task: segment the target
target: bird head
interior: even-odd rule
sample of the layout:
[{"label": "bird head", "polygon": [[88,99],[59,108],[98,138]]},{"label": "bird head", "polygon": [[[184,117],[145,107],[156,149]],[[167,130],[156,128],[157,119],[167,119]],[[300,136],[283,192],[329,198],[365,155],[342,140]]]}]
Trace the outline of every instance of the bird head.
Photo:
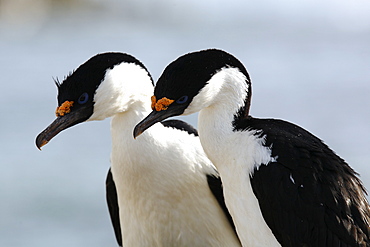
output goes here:
[{"label": "bird head", "polygon": [[[62,131],[77,124],[87,121],[96,120],[101,120],[128,109],[133,100],[132,94],[141,95],[144,97],[149,97],[153,91],[152,79],[149,73],[142,63],[130,55],[121,53],[102,53],[91,58],[66,77],[62,83],[56,81],[58,92],[58,105],[55,112],[56,118],[48,127],[37,136],[36,141],[36,145],[39,149],[50,141],[55,136]],[[139,82],[148,84],[140,88]]]},{"label": "bird head", "polygon": [[222,91],[223,84],[227,79],[228,73],[224,73],[225,70],[232,69],[242,76],[248,83],[250,87],[250,81],[248,73],[242,63],[233,56],[225,51],[214,49],[210,49],[186,54],[180,57],[168,65],[158,80],[154,90],[154,94],[151,98],[152,102],[152,112],[134,128],[134,138],[138,136],[151,126],[156,123],[172,116],[185,115],[191,114],[199,111],[211,105],[221,99],[220,94]]}]

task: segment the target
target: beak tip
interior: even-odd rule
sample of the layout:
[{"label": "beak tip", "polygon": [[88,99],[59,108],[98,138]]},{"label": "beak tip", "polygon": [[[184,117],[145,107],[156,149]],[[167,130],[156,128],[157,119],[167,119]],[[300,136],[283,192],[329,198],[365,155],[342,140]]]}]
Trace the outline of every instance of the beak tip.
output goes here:
[{"label": "beak tip", "polygon": [[47,144],[48,142],[48,141],[40,137],[40,134],[36,139],[36,147],[41,151],[43,146]]},{"label": "beak tip", "polygon": [[137,127],[139,126],[136,126],[133,132],[133,136],[135,140],[139,135],[141,135],[143,132]]},{"label": "beak tip", "polygon": [[135,139],[149,128],[155,124],[169,117],[173,116],[171,111],[159,111],[153,110],[149,115],[136,125],[133,131],[133,135],[134,139]]}]

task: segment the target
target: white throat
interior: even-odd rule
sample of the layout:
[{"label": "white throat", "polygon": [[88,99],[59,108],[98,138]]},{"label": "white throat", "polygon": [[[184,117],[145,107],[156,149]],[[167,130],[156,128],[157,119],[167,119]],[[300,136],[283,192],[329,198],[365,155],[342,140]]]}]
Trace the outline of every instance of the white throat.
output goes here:
[{"label": "white throat", "polygon": [[240,108],[244,106],[249,88],[245,81],[245,77],[239,70],[232,68],[224,68],[213,76],[208,83],[191,102],[189,112],[200,110],[198,118],[198,125],[199,135],[203,148],[207,155],[219,171],[223,184],[226,204],[234,220],[238,234],[242,242],[243,246],[280,246],[270,229],[265,222],[259,207],[257,199],[253,192],[250,181],[250,175],[252,175],[254,170],[262,164],[266,164],[275,159],[271,157],[271,149],[264,146],[265,142],[264,137],[258,137],[255,130],[235,131],[233,125],[234,119]]}]

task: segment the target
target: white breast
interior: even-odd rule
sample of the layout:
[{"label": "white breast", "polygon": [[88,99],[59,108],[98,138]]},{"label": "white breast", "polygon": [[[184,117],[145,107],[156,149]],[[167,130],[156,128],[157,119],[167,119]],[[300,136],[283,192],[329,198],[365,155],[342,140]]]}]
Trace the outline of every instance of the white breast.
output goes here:
[{"label": "white breast", "polygon": [[136,121],[127,133],[118,127],[127,122],[115,115],[112,124],[113,147],[112,156],[112,172],[117,187],[122,231],[124,246],[240,246],[239,241],[209,188],[205,174],[214,172],[212,166],[202,150],[199,139],[184,132],[164,127],[160,124],[155,125],[134,141],[132,137],[132,129]]}]

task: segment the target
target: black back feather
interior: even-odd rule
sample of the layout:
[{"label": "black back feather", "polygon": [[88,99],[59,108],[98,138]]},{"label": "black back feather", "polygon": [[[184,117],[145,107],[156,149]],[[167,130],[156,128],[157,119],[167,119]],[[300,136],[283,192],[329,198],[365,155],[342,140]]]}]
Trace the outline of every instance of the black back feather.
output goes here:
[{"label": "black back feather", "polygon": [[265,138],[265,147],[272,147],[272,157],[276,157],[276,161],[268,164],[263,164],[255,171],[251,178],[252,188],[259,202],[264,219],[282,246],[370,246],[370,208],[366,196],[366,192],[356,173],[350,166],[319,139],[307,131],[298,126],[282,120],[247,118],[234,123],[236,132],[248,129],[261,130],[258,135]]}]

